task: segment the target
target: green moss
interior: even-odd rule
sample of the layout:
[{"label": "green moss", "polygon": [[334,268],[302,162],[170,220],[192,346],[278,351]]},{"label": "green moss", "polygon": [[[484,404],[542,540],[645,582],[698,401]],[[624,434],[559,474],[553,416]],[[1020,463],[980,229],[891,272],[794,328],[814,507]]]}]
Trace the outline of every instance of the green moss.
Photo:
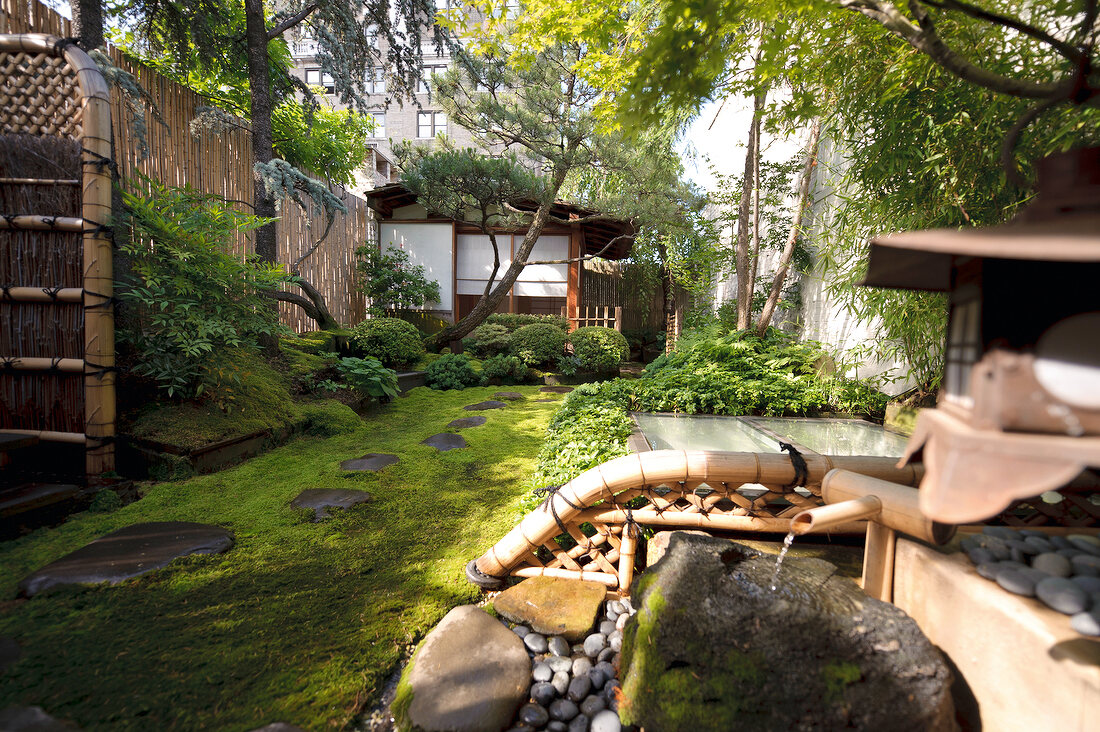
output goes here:
[{"label": "green moss", "polygon": [[825,702],[832,704],[843,701],[844,693],[847,687],[859,681],[863,677],[859,666],[850,662],[837,661],[826,665],[821,670],[821,677],[826,689]]},{"label": "green moss", "polygon": [[[461,406],[490,398],[495,388],[475,388],[456,393],[415,388],[367,419],[354,432],[329,438],[303,437],[225,471],[177,482],[143,485],[144,498],[110,513],[81,514],[60,525],[0,545],[0,634],[15,637],[24,655],[0,677],[0,705],[38,705],[88,731],[213,729],[244,732],[278,720],[315,730],[345,728],[360,710],[373,704],[407,649],[455,606],[479,602],[482,593],[464,579],[464,565],[511,530],[525,477],[530,473],[553,406],[525,401],[491,412],[488,423],[465,435],[470,447],[443,453],[419,443],[465,413]],[[138,522],[175,520],[223,525],[234,532],[237,544],[225,555],[188,557],[143,577],[117,585],[60,591],[13,603],[19,579],[104,534]],[[305,522],[288,504],[302,489],[346,486],[370,491],[373,501],[319,524]],[[402,461],[376,474],[342,472],[339,462],[368,452],[397,453]],[[536,399],[536,386],[514,389]]]},{"label": "green moss", "polygon": [[354,431],[361,426],[363,420],[348,406],[335,400],[324,400],[320,401],[302,403],[299,408],[304,422],[303,429],[308,434],[324,437],[329,437]]},{"label": "green moss", "polygon": [[408,732],[415,729],[408,718],[408,712],[414,697],[414,692],[409,680],[417,659],[420,650],[423,645],[423,639],[414,652],[403,670],[396,687],[394,697],[390,706],[390,710],[394,719],[395,729],[401,732]]}]

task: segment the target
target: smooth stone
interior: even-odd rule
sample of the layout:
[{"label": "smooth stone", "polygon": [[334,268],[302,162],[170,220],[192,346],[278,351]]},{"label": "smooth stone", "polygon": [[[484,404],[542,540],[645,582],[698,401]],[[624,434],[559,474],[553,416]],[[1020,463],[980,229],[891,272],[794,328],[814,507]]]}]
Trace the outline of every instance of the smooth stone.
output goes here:
[{"label": "smooth stone", "polygon": [[635,612],[631,599],[628,597],[622,597],[619,601],[623,608],[626,613],[631,614]]},{"label": "smooth stone", "polygon": [[615,630],[621,631],[625,628],[630,616],[629,614],[623,613],[615,622]]},{"label": "smooth stone", "polygon": [[531,665],[522,640],[483,610],[475,606],[467,605],[453,608],[421,642],[399,683],[397,727],[456,732],[479,732],[486,729],[503,730],[512,723],[517,710],[528,698]]},{"label": "smooth stone", "polygon": [[594,668],[588,673],[588,677],[594,689],[601,689],[607,681],[608,679],[603,670]]},{"label": "smooth stone", "polygon": [[592,687],[591,682],[587,675],[574,677],[567,688],[566,697],[575,703],[579,703],[590,694]]},{"label": "smooth stone", "polygon": [[592,719],[590,728],[590,732],[620,732],[622,728],[617,712],[609,710],[604,710],[595,715]]},{"label": "smooth stone", "polygon": [[579,709],[575,703],[567,699],[557,699],[549,706],[549,714],[552,719],[567,722],[577,716]]},{"label": "smooth stone", "polygon": [[30,707],[12,706],[0,711],[0,729],[4,732],[79,732],[79,728],[74,724],[56,719],[48,714],[40,707],[34,706]]},{"label": "smooth stone", "polygon": [[622,647],[622,632],[613,632],[608,638],[609,648],[613,649],[616,653],[620,651]]},{"label": "smooth stone", "polygon": [[1023,570],[1008,569],[998,572],[997,578],[997,582],[1002,588],[1019,595],[1030,597],[1034,596],[1036,581]]},{"label": "smooth stone", "polygon": [[579,643],[572,646],[571,650],[574,657],[585,656],[583,643]]},{"label": "smooth stone", "polygon": [[484,416],[479,415],[470,417],[456,419],[445,425],[450,429],[462,429],[485,425],[488,419]]},{"label": "smooth stone", "polygon": [[585,638],[583,647],[585,655],[591,658],[597,657],[600,651],[607,647],[607,637],[599,633],[594,633]]},{"label": "smooth stone", "polygon": [[606,700],[597,695],[590,695],[583,700],[580,705],[581,713],[590,718],[594,717],[598,713],[606,708]]},{"label": "smooth stone", "polygon": [[617,621],[618,617],[622,616],[622,613],[617,613],[610,609],[605,612],[605,618],[611,621]]},{"label": "smooth stone", "polygon": [[626,611],[626,608],[622,601],[618,600],[612,600],[608,605],[608,609],[617,614],[617,615],[621,614]]},{"label": "smooth stone", "polygon": [[981,548],[992,554],[995,559],[1000,560],[1006,560],[1010,558],[1010,550],[1006,542],[996,537],[990,536],[983,536],[981,539]]},{"label": "smooth stone", "polygon": [[1070,578],[1070,580],[1088,594],[1096,593],[1100,592],[1100,577],[1083,575],[1077,575]]},{"label": "smooth stone", "polygon": [[1057,611],[1067,615],[1073,615],[1083,611],[1088,607],[1089,599],[1085,591],[1069,580],[1062,577],[1050,577],[1038,583],[1035,588],[1035,595],[1047,605]]},{"label": "smooth stone", "polygon": [[313,522],[320,522],[331,517],[330,510],[345,510],[359,504],[366,503],[371,499],[371,495],[366,491],[347,489],[308,489],[303,491],[290,502],[291,508],[313,510]]},{"label": "smooth stone", "polygon": [[1048,539],[1056,549],[1072,549],[1073,547],[1071,542],[1063,536],[1055,535],[1050,535]]},{"label": "smooth stone", "polygon": [[605,586],[595,582],[541,576],[526,579],[496,596],[493,603],[496,612],[512,621],[526,623],[534,630],[549,636],[560,635],[570,642],[578,642],[593,626],[606,592]]},{"label": "smooth stone", "polygon": [[984,534],[998,538],[1002,540],[1018,540],[1021,536],[1018,532],[1008,527],[998,526],[985,526],[982,530]]},{"label": "smooth stone", "polygon": [[520,724],[510,728],[505,732],[535,732],[535,728],[528,726],[530,725]]},{"label": "smooth stone", "polygon": [[436,448],[440,452],[444,452],[452,450],[466,448],[468,445],[465,439],[460,435],[452,433],[438,433],[427,438],[419,443]]},{"label": "smooth stone", "polygon": [[546,728],[548,732],[568,732],[568,726],[566,723],[559,720],[553,720],[549,722]]},{"label": "smooth stone", "polygon": [[568,732],[586,732],[589,728],[589,719],[587,715],[581,713],[570,722],[568,726]]},{"label": "smooth stone", "polygon": [[1072,560],[1073,556],[1078,556],[1084,554],[1084,553],[1077,549],[1071,548],[1061,548],[1056,550],[1056,553],[1067,558]]},{"label": "smooth stone", "polygon": [[1025,538],[1033,537],[1042,538],[1046,539],[1046,535],[1044,532],[1034,529],[1028,529],[1019,529],[1017,530],[1020,535]]},{"label": "smooth stone", "polygon": [[543,662],[535,663],[532,673],[532,678],[538,682],[549,682],[553,675],[553,671],[547,663]]},{"label": "smooth stone", "polygon": [[558,386],[544,386],[539,389],[540,392],[545,393],[565,394],[573,391],[575,387],[567,386]]},{"label": "smooth stone", "polygon": [[1027,556],[1031,556],[1041,553],[1041,550],[1032,545],[1022,540],[1010,540],[1006,542],[1010,550],[1014,550]]},{"label": "smooth stone", "polygon": [[0,636],[0,672],[2,672],[11,665],[15,663],[22,655],[22,650],[18,642],[13,638],[6,636]]},{"label": "smooth stone", "polygon": [[253,732],[308,732],[300,727],[282,722],[275,722],[250,731]]},{"label": "smooth stone", "polygon": [[1035,557],[1032,561],[1032,567],[1039,570],[1056,577],[1069,577],[1072,573],[1072,565],[1069,559],[1055,553],[1043,553]]},{"label": "smooth stone", "polygon": [[503,408],[507,406],[504,402],[493,400],[487,400],[475,404],[464,406],[463,409],[469,411],[479,411]]},{"label": "smooth stone", "polygon": [[573,660],[571,672],[574,677],[585,676],[592,670],[593,666],[592,662],[587,657],[581,657]]},{"label": "smooth stone", "polygon": [[530,628],[523,625],[515,625],[511,630],[521,639],[525,637],[531,632]]},{"label": "smooth stone", "polygon": [[522,640],[527,649],[534,653],[545,653],[549,647],[546,638],[542,635],[535,632],[531,632],[524,636]]},{"label": "smooth stone", "polygon": [[549,639],[548,645],[550,653],[556,656],[568,656],[570,652],[570,645],[564,637],[560,636],[554,636]]},{"label": "smooth stone", "polygon": [[531,686],[530,697],[537,703],[543,706],[548,706],[558,694],[552,683],[540,681]]},{"label": "smooth stone", "polygon": [[615,625],[616,621],[605,620],[600,623],[598,631],[600,633],[608,636],[616,630]]},{"label": "smooth stone", "polygon": [[527,704],[520,708],[517,717],[519,721],[532,727],[537,728],[544,726],[549,720],[548,710],[538,704]]},{"label": "smooth stone", "polygon": [[1089,610],[1100,610],[1100,592],[1093,592],[1089,594]]},{"label": "smooth stone", "polygon": [[609,661],[615,654],[615,650],[609,647],[602,650],[600,652],[596,659],[597,662],[605,661]]},{"label": "smooth stone", "polygon": [[1070,559],[1073,568],[1074,574],[1092,576],[1100,576],[1100,557],[1096,557],[1086,554],[1081,554]]},{"label": "smooth stone", "polygon": [[1100,556],[1100,538],[1091,535],[1073,534],[1066,537],[1072,546],[1094,556]]},{"label": "smooth stone", "polygon": [[616,709],[616,691],[621,688],[621,682],[617,679],[613,678],[608,680],[602,690],[602,694],[607,701],[609,708]]},{"label": "smooth stone", "polygon": [[511,391],[500,391],[493,394],[494,397],[501,400],[514,401],[522,400],[525,398],[523,394]]},{"label": "smooth stone", "polygon": [[375,472],[400,461],[398,456],[390,454],[368,453],[359,458],[347,460],[340,463],[340,468],[346,471],[367,472]]},{"label": "smooth stone", "polygon": [[1040,553],[1046,553],[1054,551],[1055,547],[1044,537],[1040,536],[1027,536],[1024,540],[1025,543],[1039,550]]},{"label": "smooth stone", "polygon": [[1100,636],[1100,608],[1094,608],[1094,609],[1076,614],[1071,619],[1071,626],[1074,630],[1083,635],[1092,636]]},{"label": "smooth stone", "polygon": [[968,550],[966,553],[971,562],[976,565],[996,561],[996,557],[989,551],[981,547]]},{"label": "smooth stone", "polygon": [[994,563],[985,563],[977,565],[976,569],[977,573],[984,578],[995,581],[996,579],[996,574],[998,570],[998,565]]},{"label": "smooth stone", "polygon": [[616,670],[610,662],[604,661],[596,664],[595,669],[600,671],[603,675],[609,679],[612,679],[616,677]]},{"label": "smooth stone", "polygon": [[1017,547],[1012,547],[1010,550],[1010,561],[1027,564],[1029,555]]},{"label": "smooth stone", "polygon": [[163,567],[180,557],[196,554],[215,554],[224,552],[234,544],[233,534],[222,527],[189,522],[150,522],[132,525],[108,534],[28,575],[19,584],[19,594],[30,597],[53,587],[64,585],[109,583],[113,585]]},{"label": "smooth stone", "polygon": [[1037,568],[1029,567],[1018,571],[1021,573],[1031,579],[1035,584],[1045,579],[1054,576]]},{"label": "smooth stone", "polygon": [[558,697],[566,694],[570,680],[570,675],[566,672],[555,672],[552,678],[551,683]]},{"label": "smooth stone", "polygon": [[969,552],[975,549],[982,547],[981,537],[977,536],[964,536],[959,543],[961,549],[965,552]]},{"label": "smooth stone", "polygon": [[572,668],[572,659],[564,656],[551,656],[546,659],[546,663],[554,673],[560,672],[569,673]]}]

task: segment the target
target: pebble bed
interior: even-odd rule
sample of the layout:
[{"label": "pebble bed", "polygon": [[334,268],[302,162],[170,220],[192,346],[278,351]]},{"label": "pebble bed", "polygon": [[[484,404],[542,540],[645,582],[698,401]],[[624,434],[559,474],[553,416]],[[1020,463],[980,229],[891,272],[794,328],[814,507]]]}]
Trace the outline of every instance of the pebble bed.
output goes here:
[{"label": "pebble bed", "polygon": [[1034,530],[987,526],[981,535],[968,536],[959,543],[982,577],[998,583],[1002,588],[1019,595],[1037,598],[1052,609],[1070,616],[1072,629],[1085,636],[1100,636],[1100,537],[1078,533],[1064,536],[1051,535]]},{"label": "pebble bed", "polygon": [[518,710],[514,724],[507,732],[531,732],[544,729],[550,732],[630,732],[637,728],[622,726],[618,717],[616,691],[619,687],[618,670],[623,628],[634,611],[628,599],[608,601],[598,627],[579,644],[572,645],[562,636],[547,637],[523,625],[505,624],[522,639],[533,662],[529,701]]}]

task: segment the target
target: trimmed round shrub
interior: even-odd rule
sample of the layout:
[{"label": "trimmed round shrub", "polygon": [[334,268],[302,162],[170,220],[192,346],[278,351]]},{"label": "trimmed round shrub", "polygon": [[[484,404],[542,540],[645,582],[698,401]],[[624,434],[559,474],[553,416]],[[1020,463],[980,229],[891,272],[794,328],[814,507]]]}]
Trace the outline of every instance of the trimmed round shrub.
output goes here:
[{"label": "trimmed round shrub", "polygon": [[477,357],[484,358],[508,353],[512,344],[511,331],[506,326],[498,324],[484,323],[472,331],[462,342],[464,348]]},{"label": "trimmed round shrub", "polygon": [[535,323],[518,328],[512,335],[512,354],[516,356],[529,366],[533,366],[556,363],[557,359],[563,354],[567,335],[560,328],[548,323]]},{"label": "trimmed round shrub", "polygon": [[568,332],[568,319],[555,315],[518,314],[514,313],[492,313],[485,320],[485,324],[502,325],[510,331],[514,331],[524,326],[539,323],[546,323],[556,326],[564,332]]},{"label": "trimmed round shrub", "polygon": [[475,386],[481,384],[481,377],[475,371],[468,357],[463,354],[447,354],[431,363],[426,370],[426,383],[430,388],[438,390],[461,389],[471,386]]},{"label": "trimmed round shrub", "polygon": [[528,368],[518,357],[501,354],[487,359],[482,364],[482,376],[487,379],[497,378],[504,384],[515,384],[522,383],[527,380],[529,372]]},{"label": "trimmed round shrub", "polygon": [[359,355],[376,359],[389,368],[406,368],[418,360],[424,354],[425,349],[418,331],[411,323],[395,318],[373,318],[361,322],[352,329],[351,336],[352,344]]},{"label": "trimmed round shrub", "polygon": [[622,334],[611,328],[597,326],[581,327],[570,334],[569,339],[581,370],[593,372],[607,372],[614,371],[622,361],[628,358],[629,352],[627,340]]}]

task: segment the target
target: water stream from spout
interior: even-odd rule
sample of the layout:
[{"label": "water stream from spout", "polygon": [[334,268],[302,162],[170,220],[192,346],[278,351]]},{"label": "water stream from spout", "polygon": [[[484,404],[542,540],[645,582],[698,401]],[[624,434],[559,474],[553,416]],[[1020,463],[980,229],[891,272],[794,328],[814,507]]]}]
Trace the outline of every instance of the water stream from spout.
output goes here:
[{"label": "water stream from spout", "polygon": [[777,583],[781,567],[785,557],[795,538],[795,534],[793,530],[788,532],[784,540],[782,548],[778,556],[770,584],[770,588],[773,592],[777,590]]}]

